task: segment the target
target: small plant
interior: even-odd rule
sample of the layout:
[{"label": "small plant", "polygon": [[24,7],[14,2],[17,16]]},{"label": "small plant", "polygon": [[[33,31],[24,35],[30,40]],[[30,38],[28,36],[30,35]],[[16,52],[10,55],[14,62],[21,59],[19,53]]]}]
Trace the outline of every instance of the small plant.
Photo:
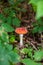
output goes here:
[{"label": "small plant", "polygon": [[21,53],[25,55],[26,53],[27,57],[31,57],[29,58],[33,59],[33,52],[32,54],[33,49],[31,48],[23,48],[21,51]]},{"label": "small plant", "polygon": [[[42,33],[43,31],[43,19],[40,17],[43,17],[43,10],[42,12],[43,8],[43,3],[42,5],[43,1],[41,0],[30,0],[30,4],[34,5],[32,6],[36,8],[35,11],[36,15],[35,16],[37,17],[35,17],[37,21],[38,22],[34,22],[33,24],[34,28],[33,29],[34,34],[35,33],[39,32],[37,33]],[[37,3],[36,4],[36,2],[37,2]]]},{"label": "small plant", "polygon": [[43,17],[43,0],[30,0],[30,2],[28,3],[32,4],[33,7],[36,13],[36,19],[40,19],[38,18]]},{"label": "small plant", "polygon": [[[6,0],[6,1],[4,0],[0,0],[0,3],[2,7],[0,8],[2,9],[0,13],[0,65],[11,65],[12,64],[13,65],[19,62],[20,62],[20,57],[17,52],[15,52],[12,45],[8,43],[12,43],[16,40],[15,39],[14,35],[9,37],[9,34],[7,33],[13,33],[15,29],[15,27],[19,27],[21,22],[20,20],[17,16],[18,13],[26,10],[24,8],[20,8],[19,6],[21,3],[22,2],[25,0]],[[8,4],[8,6],[6,5],[4,4]],[[10,41],[9,39],[10,37]],[[2,6],[2,4],[3,4],[3,5]]]},{"label": "small plant", "polygon": [[[32,4],[33,8],[35,11],[36,14],[35,17],[37,21],[33,23],[33,28],[32,32],[34,33],[38,33],[41,34],[41,39],[42,49],[43,47],[43,39],[42,41],[43,35],[42,36],[43,30],[43,18],[42,20],[43,14],[43,1],[41,0],[30,0],[30,4]],[[36,2],[37,2],[37,3],[36,4]],[[34,9],[34,8],[35,8],[36,9]]]},{"label": "small plant", "polygon": [[20,57],[19,56],[18,54],[13,51],[13,46],[9,44],[9,37],[6,31],[5,32],[5,28],[2,26],[0,26],[0,65],[10,65],[10,63],[14,64],[18,62],[19,62]]},{"label": "small plant", "polygon": [[36,52],[35,50],[34,56],[33,56],[35,61],[41,61],[43,58],[43,50],[39,50]]},{"label": "small plant", "polygon": [[[13,36],[10,37],[10,40],[9,40],[9,34],[8,33],[13,33],[15,29],[14,29],[14,27],[19,27],[21,22],[20,19],[17,17],[18,12],[25,10],[24,8],[23,9],[19,8],[19,4],[25,0],[17,0],[17,1],[15,0],[13,1],[13,0],[6,0],[6,1],[5,0],[0,0],[0,3],[2,7],[1,7],[2,10],[1,10],[1,12],[0,12],[0,65],[11,65],[11,64],[13,65],[17,63],[20,61],[20,56],[18,55],[18,53],[14,52],[14,50],[13,50],[13,46],[10,44],[9,43],[11,43],[15,41],[15,37]],[[7,5],[5,6],[5,4],[8,4],[8,6]],[[2,4],[4,4],[2,5]],[[9,41],[11,41],[9,42]]]},{"label": "small plant", "polygon": [[15,41],[15,36],[14,35],[10,35],[10,40],[9,38],[10,43],[14,43]]},{"label": "small plant", "polygon": [[30,64],[28,65],[40,65],[42,64],[37,62],[37,61],[41,61],[43,58],[43,50],[42,49],[40,50],[35,51],[37,50],[33,50],[33,48],[25,48],[21,50],[21,53],[25,55],[27,55],[23,60],[22,58],[22,63],[26,64],[26,65]]},{"label": "small plant", "polygon": [[27,58],[28,59],[23,59],[22,62],[23,64],[28,65],[41,65],[41,63],[37,63],[32,60]]},{"label": "small plant", "polygon": [[38,21],[33,23],[33,27],[34,27],[32,31],[34,33],[39,33],[39,34],[43,32],[43,19],[39,18],[41,19],[36,20]]}]

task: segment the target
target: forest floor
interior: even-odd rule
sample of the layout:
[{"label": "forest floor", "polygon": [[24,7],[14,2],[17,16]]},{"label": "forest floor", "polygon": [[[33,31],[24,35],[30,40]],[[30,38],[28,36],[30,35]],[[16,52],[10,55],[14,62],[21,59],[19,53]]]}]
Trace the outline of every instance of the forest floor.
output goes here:
[{"label": "forest floor", "polygon": [[32,5],[27,5],[26,3],[22,3],[26,6],[23,6],[26,8],[26,12],[25,13],[23,12],[19,12],[22,13],[18,16],[19,18],[22,22],[21,23],[21,27],[26,27],[28,31],[29,32],[25,35],[24,36],[24,43],[29,43],[32,47],[33,45],[33,47],[36,51],[38,48],[37,47],[41,45],[41,41],[40,34],[37,33],[33,34],[31,32],[33,28],[32,24],[33,22],[37,22],[35,19],[35,13],[32,7]]},{"label": "forest floor", "polygon": [[[18,17],[21,21],[21,26],[19,27],[26,27],[28,31],[29,32],[25,35],[24,35],[23,39],[24,43],[24,48],[29,48],[30,45],[33,49],[33,51],[36,50],[36,51],[40,49],[38,48],[41,47],[41,35],[37,33],[33,34],[32,33],[33,25],[32,24],[33,22],[37,22],[35,18],[35,13],[32,7],[32,5],[28,5],[25,1],[24,3],[21,3],[26,10],[26,12],[19,12],[17,15]],[[18,34],[14,33],[14,34],[17,38],[18,39],[14,42],[13,46],[17,47],[15,46],[17,46],[18,48],[19,44]],[[24,55],[20,53],[21,57],[24,58],[25,58],[26,55]],[[16,65],[24,65],[20,63],[18,64]],[[0,11],[1,13],[1,9]],[[40,62],[42,62],[41,60]],[[15,45],[15,43],[16,43],[16,44]]]},{"label": "forest floor", "polygon": [[[33,34],[31,32],[33,28],[32,24],[33,22],[37,22],[35,18],[35,13],[32,7],[32,5],[27,5],[26,3],[22,3],[26,5],[24,6],[26,9],[27,10],[26,13],[22,12],[21,11],[19,17],[18,15],[19,19],[23,22],[21,22],[21,27],[26,27],[28,31],[29,32],[25,35],[24,36],[23,41],[24,39],[24,48],[28,48],[29,46],[27,45],[29,45],[35,50],[39,50],[39,48],[41,45],[41,39],[40,34],[37,33]],[[22,54],[22,58],[26,57],[24,56],[26,55],[23,56]],[[22,64],[16,64],[19,65],[24,65]],[[17,43],[19,44],[18,40]],[[41,62],[43,62],[42,60]],[[21,16],[21,17],[20,18],[20,16]]]}]

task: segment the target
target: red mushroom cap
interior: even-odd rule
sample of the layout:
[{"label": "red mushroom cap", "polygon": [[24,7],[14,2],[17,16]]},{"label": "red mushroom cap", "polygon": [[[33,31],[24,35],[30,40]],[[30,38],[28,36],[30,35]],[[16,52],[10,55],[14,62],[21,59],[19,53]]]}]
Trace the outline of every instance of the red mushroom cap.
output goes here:
[{"label": "red mushroom cap", "polygon": [[26,34],[28,32],[26,28],[24,27],[19,27],[21,28],[16,28],[15,32],[18,34]]}]

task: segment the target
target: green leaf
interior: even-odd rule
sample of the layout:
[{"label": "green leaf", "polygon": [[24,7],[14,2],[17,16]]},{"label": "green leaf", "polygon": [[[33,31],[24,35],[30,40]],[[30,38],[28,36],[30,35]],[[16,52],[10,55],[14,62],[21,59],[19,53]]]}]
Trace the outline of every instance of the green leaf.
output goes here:
[{"label": "green leaf", "polygon": [[9,8],[7,7],[3,9],[4,13],[7,14],[9,13]]},{"label": "green leaf", "polygon": [[4,15],[2,14],[0,14],[0,23],[6,22],[5,21],[6,19]]},{"label": "green leaf", "polygon": [[5,42],[9,42],[9,38],[7,33],[5,32],[3,32],[1,36],[1,39]]},{"label": "green leaf", "polygon": [[16,53],[14,53],[13,51],[9,53],[10,57],[10,61],[14,63],[12,64],[20,62],[20,56]]},{"label": "green leaf", "polygon": [[13,47],[13,46],[8,44],[8,43],[5,42],[4,44],[5,48],[9,51],[12,51]]},{"label": "green leaf", "polygon": [[39,32],[40,33],[41,32],[42,34],[43,30],[43,26],[40,26],[39,29],[38,33]]},{"label": "green leaf", "polygon": [[[7,57],[9,55],[6,54],[6,50],[3,44],[1,42],[0,47],[0,65],[5,65],[9,64],[7,65],[10,65],[9,61]],[[6,63],[7,63],[7,64],[6,64]]]},{"label": "green leaf", "polygon": [[10,24],[12,24],[12,19],[9,15],[6,19],[7,19],[7,23]]},{"label": "green leaf", "polygon": [[26,48],[23,48],[21,51],[21,53],[26,54],[30,51]]},{"label": "green leaf", "polygon": [[23,59],[22,62],[23,63],[26,65],[41,65],[41,63],[37,63],[30,59]]},{"label": "green leaf", "polygon": [[[4,44],[0,42],[0,65],[6,65],[10,65],[10,61],[13,65],[14,64],[20,61],[20,56],[16,53],[14,52],[12,46],[6,43],[7,44]],[[7,63],[8,64],[6,64],[6,63]]]},{"label": "green leaf", "polygon": [[[42,0],[30,0],[29,3],[32,4],[37,5],[38,2]],[[36,2],[37,2],[37,3],[36,4]]]},{"label": "green leaf", "polygon": [[37,4],[37,10],[36,15],[36,19],[38,19],[43,16],[43,1],[39,1]]},{"label": "green leaf", "polygon": [[28,52],[28,56],[32,59],[33,59],[33,52],[32,54],[33,48],[29,48],[28,50],[29,50]]},{"label": "green leaf", "polygon": [[8,32],[13,32],[14,30],[14,28],[8,24],[7,23],[3,23],[2,26],[3,28],[4,26],[5,31]]},{"label": "green leaf", "polygon": [[8,0],[8,2],[12,5],[14,5],[14,0]]},{"label": "green leaf", "polygon": [[15,17],[16,15],[16,11],[11,9],[10,9],[9,13],[9,17]]},{"label": "green leaf", "polygon": [[1,25],[0,28],[0,40],[4,42],[9,42],[9,38],[7,33]]},{"label": "green leaf", "polygon": [[17,26],[18,28],[20,25],[21,21],[17,18],[15,17],[13,20],[13,25]]},{"label": "green leaf", "polygon": [[29,3],[33,5],[33,8],[36,7],[35,11],[36,9],[36,19],[38,19],[42,17],[43,17],[43,0],[30,0],[30,2]]},{"label": "green leaf", "polygon": [[37,33],[39,29],[39,26],[37,26],[33,28],[32,33]]},{"label": "green leaf", "polygon": [[13,35],[10,36],[10,41],[11,43],[15,42],[15,36]]},{"label": "green leaf", "polygon": [[34,60],[37,61],[41,61],[43,58],[43,51],[41,50],[39,50],[35,52],[34,55]]},{"label": "green leaf", "polygon": [[[42,18],[41,18],[37,20],[37,24],[41,26],[43,26],[43,22]],[[35,24],[36,24],[36,23],[35,22]]]},{"label": "green leaf", "polygon": [[10,65],[10,64],[7,59],[6,56],[2,55],[0,55],[0,65]]},{"label": "green leaf", "polygon": [[17,53],[19,53],[19,51],[17,47],[15,47],[13,51]]}]

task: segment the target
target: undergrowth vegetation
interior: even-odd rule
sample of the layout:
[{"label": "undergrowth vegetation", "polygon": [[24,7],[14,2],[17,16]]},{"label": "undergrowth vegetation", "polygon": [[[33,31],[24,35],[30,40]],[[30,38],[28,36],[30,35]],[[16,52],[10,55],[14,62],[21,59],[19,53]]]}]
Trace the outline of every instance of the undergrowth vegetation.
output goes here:
[{"label": "undergrowth vegetation", "polygon": [[[35,12],[35,16],[36,22],[32,23],[33,29],[32,28],[31,32],[34,36],[34,33],[39,33],[41,36],[41,43],[43,40],[42,39],[43,33],[42,35],[43,31],[43,0],[26,0],[28,1],[24,0],[0,0],[0,65],[15,65],[20,62],[21,63],[22,63],[26,65],[41,65],[41,61],[43,58],[43,48],[42,47],[43,45],[38,48],[38,50],[32,49],[34,48],[29,45],[28,48],[18,49],[14,44],[17,39],[18,42],[19,38],[18,39],[14,33],[15,33],[15,28],[17,28],[21,26],[21,21],[22,23],[21,16],[22,16],[21,12],[24,13],[27,11],[26,8],[21,4],[25,2],[28,4],[26,5],[32,5],[33,11]],[[21,59],[21,55],[26,56],[22,58]]]}]

